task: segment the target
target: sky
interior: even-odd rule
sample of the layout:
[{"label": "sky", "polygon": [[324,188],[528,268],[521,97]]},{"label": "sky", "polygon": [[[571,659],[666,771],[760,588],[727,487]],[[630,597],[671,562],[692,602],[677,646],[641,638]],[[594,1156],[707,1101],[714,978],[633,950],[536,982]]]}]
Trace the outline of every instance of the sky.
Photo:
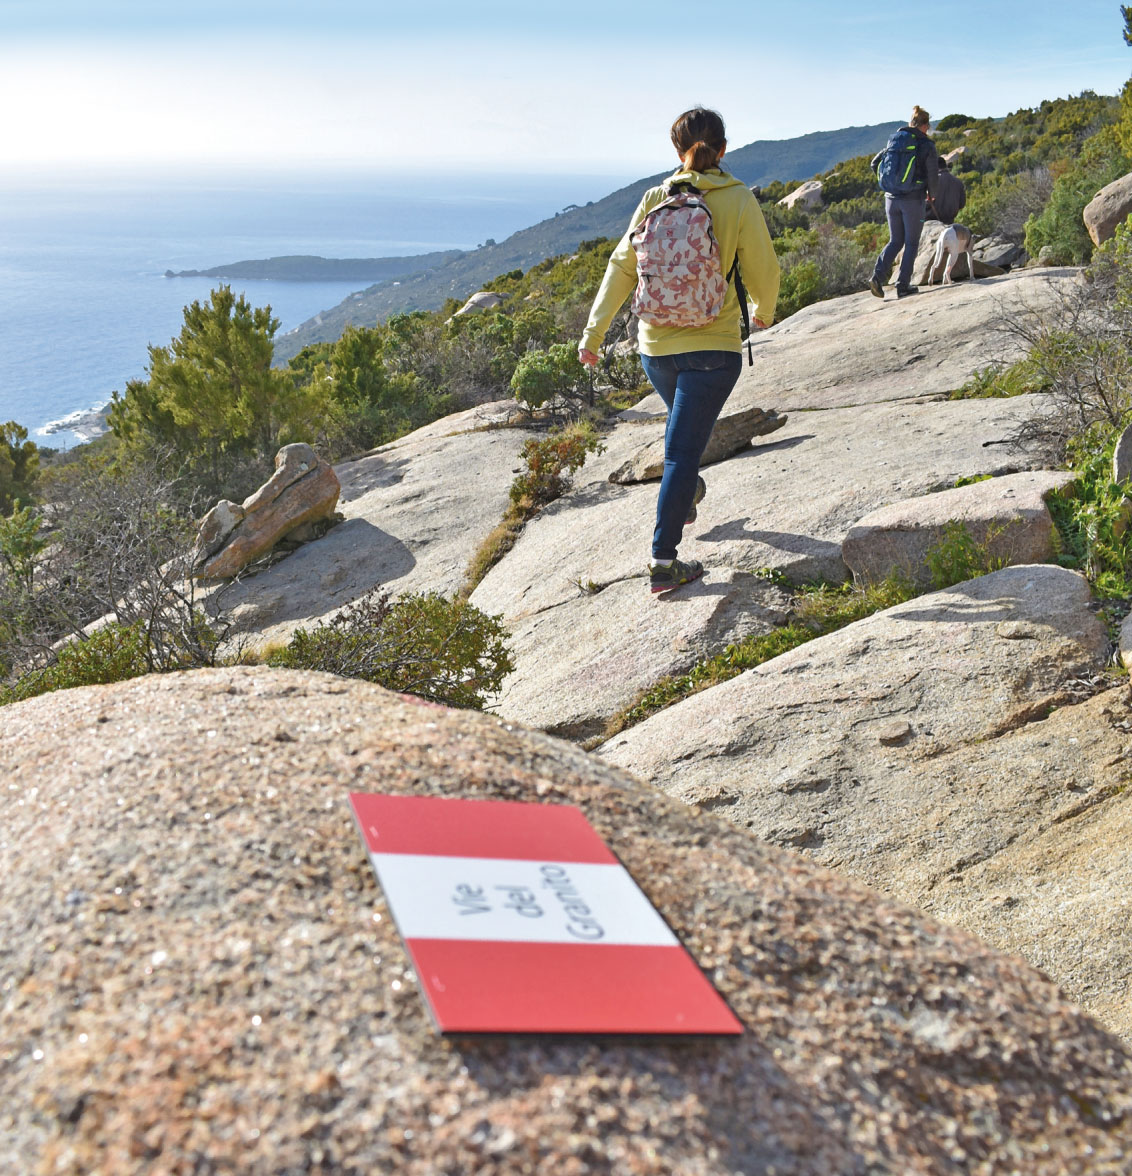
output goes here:
[{"label": "sky", "polygon": [[794,2],[694,5],[685,0],[466,0],[96,0],[0,0],[0,107],[6,112],[3,165],[10,172],[125,168],[287,170],[412,170],[580,173],[631,178],[666,169],[671,151],[666,132],[676,114],[699,103],[723,113],[732,145],[906,118],[916,102],[937,118],[952,112],[991,117],[1087,89],[1116,94],[1132,71],[1132,48],[1125,46],[1118,3],[987,0],[908,6],[900,28],[893,27],[891,3]]}]

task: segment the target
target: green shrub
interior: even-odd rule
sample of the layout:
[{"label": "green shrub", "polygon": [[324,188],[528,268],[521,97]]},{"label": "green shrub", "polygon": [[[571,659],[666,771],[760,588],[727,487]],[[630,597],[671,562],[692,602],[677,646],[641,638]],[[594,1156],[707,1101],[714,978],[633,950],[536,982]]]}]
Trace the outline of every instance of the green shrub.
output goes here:
[{"label": "green shrub", "polygon": [[843,584],[837,585],[821,584],[804,586],[799,590],[794,610],[795,618],[816,636],[835,631],[853,622],[915,597],[917,591],[913,583],[901,573],[894,573],[878,583]]},{"label": "green shrub", "polygon": [[58,652],[56,660],[47,667],[26,672],[10,686],[0,688],[0,705],[22,700],[55,690],[122,681],[146,674],[151,670],[145,627],[140,621],[130,625],[108,624],[82,640],[67,643]]},{"label": "green shrub", "polygon": [[820,177],[822,184],[822,200],[826,205],[861,197],[870,197],[878,194],[879,186],[877,177],[870,167],[871,155],[863,155],[838,164],[835,168]]},{"label": "green shrub", "polygon": [[583,466],[588,454],[601,452],[603,448],[594,426],[588,422],[580,422],[563,429],[552,430],[543,440],[529,439],[521,451],[521,457],[526,469],[515,478],[510,490],[510,501],[526,520],[543,506],[564,494],[570,475]]},{"label": "green shrub", "polygon": [[1124,598],[1132,596],[1132,503],[1124,496],[1132,490],[1132,486],[1112,481],[1112,454],[1121,430],[1097,430],[1075,443],[1070,454],[1070,465],[1078,474],[1077,485],[1050,494],[1047,503],[1058,531],[1061,548],[1058,563],[1079,570],[1088,578],[1097,596]]},{"label": "green shrub", "polygon": [[407,595],[394,601],[377,589],[342,610],[335,618],[310,630],[298,629],[287,646],[269,654],[266,664],[283,668],[317,670],[376,683],[388,689],[456,707],[482,709],[487,697],[497,693],[505,676],[514,669],[501,619],[487,615],[464,600],[449,600],[437,593]]},{"label": "green shrub", "polygon": [[511,376],[510,386],[516,398],[530,410],[538,409],[555,400],[575,400],[585,396],[592,404],[593,390],[588,370],[579,362],[576,343],[557,343],[544,350],[530,350],[520,357]]},{"label": "green shrub", "polygon": [[975,120],[970,116],[963,114],[951,114],[939,120],[936,125],[936,133],[939,134],[955,129],[966,127]]},{"label": "green shrub", "polygon": [[787,268],[783,268],[776,314],[779,321],[786,318],[799,310],[820,300],[825,296],[821,275],[814,260],[805,259]]},{"label": "green shrub", "polygon": [[950,394],[952,400],[987,398],[1006,398],[1027,394],[1047,391],[1049,387],[1049,377],[1029,356],[1007,366],[993,365],[977,370],[961,387]]},{"label": "green shrub", "polygon": [[1007,559],[990,555],[990,545],[1006,528],[991,529],[982,541],[976,540],[967,526],[962,521],[951,521],[946,525],[939,541],[928,550],[925,559],[935,589],[940,590],[1006,567]]},{"label": "green shrub", "polygon": [[1108,125],[1085,143],[1078,158],[1055,182],[1049,201],[1044,210],[1027,221],[1025,229],[1025,245],[1031,256],[1037,257],[1044,246],[1050,248],[1053,261],[1060,264],[1084,264],[1092,257],[1093,245],[1082,219],[1083,210],[1101,188],[1129,171],[1130,161],[1121,149],[1116,128]]},{"label": "green shrub", "polygon": [[1029,219],[1041,213],[1049,199],[1053,188],[1054,180],[1048,167],[1037,166],[1018,170],[1016,174],[989,178],[969,192],[962,214],[962,222],[971,229],[976,238],[996,233],[1020,245],[1025,239],[1025,228]]}]

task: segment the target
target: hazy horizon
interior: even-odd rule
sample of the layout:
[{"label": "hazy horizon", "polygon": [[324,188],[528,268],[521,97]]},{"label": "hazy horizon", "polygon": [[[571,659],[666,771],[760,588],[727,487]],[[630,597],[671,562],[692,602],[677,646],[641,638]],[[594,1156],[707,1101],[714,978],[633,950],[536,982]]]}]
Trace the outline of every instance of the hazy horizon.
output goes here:
[{"label": "hazy horizon", "polygon": [[384,168],[408,174],[423,168],[634,177],[654,173],[667,162],[667,127],[678,111],[701,102],[723,112],[733,145],[904,118],[916,102],[935,114],[998,115],[1085,90],[1118,93],[1132,66],[1118,7],[1107,0],[1081,0],[1071,8],[1056,3],[956,0],[937,16],[927,9],[914,39],[893,35],[889,5],[818,0],[805,6],[766,8],[702,35],[658,87],[643,85],[651,63],[670,60],[688,11],[678,0],[655,0],[642,21],[640,7],[579,0],[568,10],[500,0],[487,7],[437,0],[407,7],[377,0],[324,0],[317,8],[296,0],[203,0],[155,5],[128,0],[8,0],[0,9],[0,97],[12,112],[4,151],[8,167],[141,166],[275,167]]}]

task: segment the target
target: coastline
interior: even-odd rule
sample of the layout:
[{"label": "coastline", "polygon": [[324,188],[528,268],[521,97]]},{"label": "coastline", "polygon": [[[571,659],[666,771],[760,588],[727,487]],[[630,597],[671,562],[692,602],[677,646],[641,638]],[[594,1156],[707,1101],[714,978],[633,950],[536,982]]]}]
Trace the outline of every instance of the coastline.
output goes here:
[{"label": "coastline", "polygon": [[95,406],[85,410],[77,410],[61,418],[46,423],[33,432],[38,436],[49,436],[62,433],[70,433],[77,437],[80,443],[87,443],[108,432],[108,412],[111,401],[107,402],[100,406]]}]

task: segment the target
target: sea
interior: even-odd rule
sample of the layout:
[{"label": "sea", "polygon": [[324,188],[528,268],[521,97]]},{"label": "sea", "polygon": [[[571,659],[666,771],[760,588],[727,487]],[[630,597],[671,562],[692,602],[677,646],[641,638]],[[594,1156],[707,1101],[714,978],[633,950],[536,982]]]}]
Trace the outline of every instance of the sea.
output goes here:
[{"label": "sea", "polygon": [[[166,346],[180,331],[186,304],[207,298],[220,279],[165,277],[166,270],[205,269],[241,260],[304,254],[335,258],[401,256],[451,248],[470,249],[543,220],[566,206],[598,199],[631,180],[631,176],[530,175],[430,173],[424,166],[410,175],[384,172],[141,173],[0,175],[0,422],[16,420],[38,444],[66,450],[91,436],[90,412],[103,406],[133,378],[145,378],[149,345]],[[269,305],[281,322],[279,335],[339,302],[366,283],[255,281],[229,283],[257,306]]]}]

